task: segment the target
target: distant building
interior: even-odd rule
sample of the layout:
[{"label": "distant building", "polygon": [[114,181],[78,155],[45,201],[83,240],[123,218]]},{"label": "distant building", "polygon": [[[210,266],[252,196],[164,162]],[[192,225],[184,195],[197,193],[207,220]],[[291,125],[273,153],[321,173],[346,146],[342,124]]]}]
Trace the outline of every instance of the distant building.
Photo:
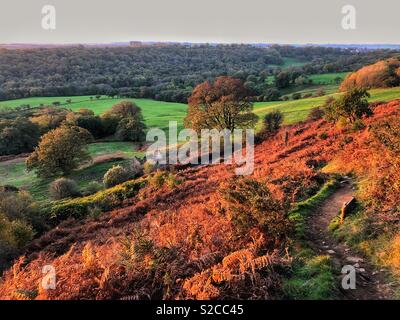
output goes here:
[{"label": "distant building", "polygon": [[131,47],[142,47],[142,45],[143,45],[141,41],[131,41],[130,44]]}]

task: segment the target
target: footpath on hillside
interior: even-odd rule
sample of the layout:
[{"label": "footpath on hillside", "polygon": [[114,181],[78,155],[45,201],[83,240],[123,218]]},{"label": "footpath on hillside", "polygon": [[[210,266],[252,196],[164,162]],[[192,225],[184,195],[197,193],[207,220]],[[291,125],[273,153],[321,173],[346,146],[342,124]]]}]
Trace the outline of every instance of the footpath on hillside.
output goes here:
[{"label": "footpath on hillside", "polygon": [[[351,180],[345,180],[340,183],[340,187],[328,198],[322,204],[314,213],[310,218],[307,224],[307,229],[306,233],[309,244],[316,253],[321,254],[330,255],[336,272],[339,275],[337,281],[339,292],[339,299],[350,300],[364,300],[391,299],[393,290],[392,285],[387,279],[387,275],[383,269],[377,270],[367,261],[365,257],[357,253],[347,245],[336,240],[328,230],[328,226],[332,219],[338,215],[343,204],[351,199],[354,195],[354,190]],[[353,265],[356,271],[356,289],[350,289],[344,290],[341,285],[342,279],[341,271],[344,265]]]}]

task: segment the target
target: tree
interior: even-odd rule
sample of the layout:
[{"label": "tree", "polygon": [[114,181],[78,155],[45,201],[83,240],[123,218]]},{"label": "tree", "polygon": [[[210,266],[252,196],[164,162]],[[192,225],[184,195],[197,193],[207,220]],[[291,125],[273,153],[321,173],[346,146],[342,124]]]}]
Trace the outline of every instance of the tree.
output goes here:
[{"label": "tree", "polygon": [[113,107],[104,114],[105,116],[110,115],[114,116],[118,118],[118,120],[122,120],[123,118],[136,117],[140,114],[141,114],[141,109],[135,104],[129,101],[121,101],[113,106]]},{"label": "tree", "polygon": [[268,134],[273,134],[277,132],[280,128],[282,124],[284,117],[282,113],[278,110],[270,112],[266,115],[265,116],[263,120],[263,127],[262,131]]},{"label": "tree", "polygon": [[[144,130],[144,122],[141,110],[137,105],[129,101],[122,101],[115,105],[102,116],[102,118],[104,129],[108,134],[113,134],[115,133],[120,122],[124,119],[132,119],[131,124],[134,122]],[[128,126],[126,122],[122,125],[125,127]]]},{"label": "tree", "polygon": [[278,89],[282,89],[287,88],[290,84],[290,76],[287,72],[283,71],[281,72],[280,72],[276,75],[275,76],[275,84]]},{"label": "tree", "polygon": [[90,159],[90,157],[85,147],[92,139],[92,135],[85,129],[75,126],[67,127],[66,125],[53,130],[42,136],[39,145],[26,161],[26,166],[28,171],[36,170],[38,175],[44,177],[69,174],[72,170],[77,168],[81,163]]},{"label": "tree", "polygon": [[258,118],[252,111],[254,105],[246,100],[247,91],[241,80],[234,78],[223,76],[216,79],[214,83],[206,82],[199,85],[193,90],[192,94],[188,100],[189,104],[187,116],[185,117],[184,122],[186,127],[199,131],[202,129],[217,129],[219,130],[228,129],[232,131],[237,128],[247,128],[254,127]]},{"label": "tree", "polygon": [[14,120],[0,119],[0,155],[4,155],[17,154],[25,152],[30,152],[37,144],[39,140],[39,127],[27,119],[23,118],[18,118]]},{"label": "tree", "polygon": [[278,101],[280,97],[281,94],[280,93],[276,88],[270,88],[265,91],[264,100],[267,101]]},{"label": "tree", "polygon": [[145,131],[144,131],[146,127],[143,121],[142,117],[138,117],[134,118],[130,117],[128,118],[122,119],[119,123],[117,127],[115,136],[119,139],[125,141],[132,141],[141,142],[145,140]]},{"label": "tree", "polygon": [[96,138],[100,138],[104,136],[104,132],[103,123],[100,117],[95,115],[91,110],[81,109],[74,113],[71,112],[67,115],[66,122],[69,125],[77,126],[83,128],[87,130]]},{"label": "tree", "polygon": [[370,107],[367,98],[371,97],[366,89],[362,88],[355,87],[336,100],[332,101],[332,99],[326,107],[326,119],[329,121],[337,121],[340,119],[344,119],[348,120],[352,124],[357,120],[358,120],[365,116],[371,116],[373,113]]}]

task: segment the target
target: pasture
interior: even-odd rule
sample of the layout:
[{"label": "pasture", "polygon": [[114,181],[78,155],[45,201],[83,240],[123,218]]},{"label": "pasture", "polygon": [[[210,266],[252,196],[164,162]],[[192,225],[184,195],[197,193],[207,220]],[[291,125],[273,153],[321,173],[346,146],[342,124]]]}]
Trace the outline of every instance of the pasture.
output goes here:
[{"label": "pasture", "polygon": [[[76,96],[74,97],[37,97],[4,101],[0,102],[0,109],[5,107],[14,108],[23,105],[29,105],[32,107],[37,107],[41,105],[51,105],[55,102],[59,102],[61,107],[75,111],[79,109],[84,108],[92,110],[95,114],[100,115],[111,108],[114,105],[121,101],[126,100],[134,102],[141,108],[146,124],[149,128],[154,127],[158,127],[162,129],[168,128],[168,122],[173,120],[178,122],[178,127],[183,127],[183,119],[186,114],[187,107],[186,104],[165,102],[148,99],[132,99],[110,98],[103,96],[99,99],[89,96]],[[66,102],[71,99],[70,103]]]},{"label": "pasture", "polygon": [[[106,141],[89,144],[88,150],[93,160],[92,164],[74,172],[69,178],[75,179],[83,191],[91,181],[101,181],[105,172],[115,164],[126,162],[134,156],[143,157],[145,153],[137,151],[137,146],[130,142]],[[339,96],[340,92],[325,96],[292,101],[258,102],[254,104],[254,111],[260,118],[257,129],[261,127],[262,117],[274,110],[280,110],[284,115],[284,124],[291,124],[306,120],[311,109],[323,105],[328,96]],[[33,172],[26,172],[24,157],[0,163],[0,177],[1,185],[9,184],[29,190],[36,199],[45,199],[50,181],[38,179]],[[179,126],[183,127],[183,119],[186,114],[186,104],[169,103],[143,99],[127,99],[134,101],[142,108],[148,127],[157,126],[167,129],[169,120],[178,121]],[[89,108],[99,115],[123,99],[109,99],[105,98],[92,100],[88,97],[71,97],[72,103],[68,104],[68,108],[75,110],[82,108]],[[379,101],[386,102],[396,99],[400,99],[400,87],[395,88],[371,90],[370,103]],[[11,107],[29,103],[33,106],[59,101],[64,101],[70,97],[34,98],[1,102],[0,107],[7,105]]]}]

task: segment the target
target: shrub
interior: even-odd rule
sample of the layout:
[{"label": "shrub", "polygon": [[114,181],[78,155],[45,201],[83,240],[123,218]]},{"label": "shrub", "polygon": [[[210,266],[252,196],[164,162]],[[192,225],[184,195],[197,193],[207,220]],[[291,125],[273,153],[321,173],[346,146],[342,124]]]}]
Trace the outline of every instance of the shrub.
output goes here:
[{"label": "shrub", "polygon": [[372,116],[372,111],[369,106],[367,98],[371,96],[366,89],[359,88],[355,88],[345,93],[343,96],[342,96],[336,100],[330,100],[325,109],[326,115],[326,120],[336,122],[342,119],[348,121],[353,124],[355,121],[360,119],[365,116]]},{"label": "shrub", "polygon": [[256,139],[258,142],[263,140],[267,138],[269,136],[275,135],[279,130],[283,121],[283,114],[279,111],[273,111],[265,115],[265,116],[263,120],[263,126],[259,133],[257,135]]},{"label": "shrub", "polygon": [[129,180],[129,176],[127,170],[120,165],[116,165],[114,166],[108,170],[104,176],[103,181],[104,185],[108,188],[115,186]]},{"label": "shrub", "polygon": [[264,96],[264,100],[267,101],[275,101],[279,100],[280,96],[280,91],[274,88],[270,88],[268,89],[267,89]]},{"label": "shrub", "polygon": [[79,195],[79,192],[78,187],[75,181],[70,179],[64,178],[60,178],[55,180],[51,183],[49,190],[51,196],[54,200],[58,200],[66,198],[74,197]]},{"label": "shrub", "polygon": [[182,181],[177,178],[173,173],[165,171],[157,171],[153,176],[149,178],[149,183],[153,188],[158,189],[164,187],[162,186],[166,186],[171,189],[178,185],[182,183]]},{"label": "shrub", "polygon": [[30,219],[38,215],[37,205],[28,192],[24,191],[20,191],[16,192],[12,191],[2,191],[0,194],[0,212],[4,214],[7,218],[12,220],[19,219]]},{"label": "shrub", "polygon": [[151,163],[147,161],[146,161],[143,166],[143,170],[144,174],[149,174],[153,172],[155,170],[156,166],[156,165]]},{"label": "shrub", "polygon": [[366,126],[362,120],[359,119],[357,120],[353,123],[353,130],[356,131],[362,130],[366,128]]},{"label": "shrub", "polygon": [[91,195],[89,194],[93,194],[97,192],[98,192],[103,189],[103,185],[100,183],[96,181],[91,181],[86,188],[86,194]]},{"label": "shrub", "polygon": [[260,228],[268,237],[275,247],[277,244],[286,239],[292,227],[285,209],[284,205],[273,197],[270,191],[266,185],[255,180],[244,178],[235,178],[227,183],[227,185],[223,184],[220,188],[220,193],[226,204],[230,219],[238,235],[246,235],[251,228]]},{"label": "shrub", "polygon": [[20,251],[27,243],[33,239],[34,232],[31,226],[26,222],[22,220],[16,220],[12,221],[6,216],[0,212],[0,271],[6,266],[18,255]]},{"label": "shrub", "polygon": [[319,107],[315,107],[317,108],[313,108],[308,116],[308,119],[311,120],[315,121],[323,118],[325,113],[323,109]]},{"label": "shrub", "polygon": [[109,189],[101,191],[89,196],[79,198],[54,201],[42,208],[44,213],[53,223],[57,223],[68,218],[82,219],[88,215],[94,209],[102,211],[108,211],[118,207],[122,204],[124,200],[134,197],[145,184],[147,180],[141,179],[126,182]]},{"label": "shrub", "polygon": [[130,178],[135,178],[141,176],[143,173],[143,166],[139,160],[135,157],[133,157],[129,162],[125,168],[128,173]]},{"label": "shrub", "polygon": [[326,140],[328,138],[328,134],[326,132],[322,132],[318,137],[322,140]]},{"label": "shrub", "polygon": [[26,246],[33,238],[35,233],[33,230],[32,226],[21,220],[16,220],[11,222],[10,231],[13,241],[18,249],[20,249]]},{"label": "shrub", "polygon": [[302,97],[301,93],[293,93],[292,96],[293,101],[294,100],[298,100],[302,98]]}]

